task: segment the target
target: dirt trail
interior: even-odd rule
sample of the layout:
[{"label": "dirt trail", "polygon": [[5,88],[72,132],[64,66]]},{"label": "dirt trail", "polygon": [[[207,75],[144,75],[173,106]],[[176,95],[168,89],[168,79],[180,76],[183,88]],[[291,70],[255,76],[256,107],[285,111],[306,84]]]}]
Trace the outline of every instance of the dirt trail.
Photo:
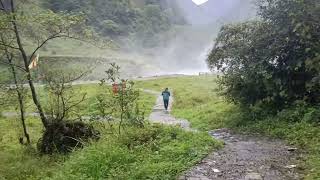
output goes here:
[{"label": "dirt trail", "polygon": [[291,148],[285,145],[284,142],[277,140],[273,140],[261,137],[256,137],[233,134],[227,129],[221,129],[209,132],[210,135],[225,142],[224,148],[217,152],[214,152],[201,161],[197,166],[188,171],[178,179],[195,180],[206,180],[210,179],[217,180],[298,180],[300,177],[295,168],[297,155],[294,148]]},{"label": "dirt trail", "polygon": [[[224,148],[219,151],[210,154],[198,164],[178,178],[180,180],[297,180],[301,178],[297,172],[295,165],[297,156],[296,149],[289,147],[282,141],[269,139],[261,137],[256,137],[234,134],[229,129],[221,129],[208,132],[214,138],[224,141],[225,145]],[[169,105],[169,110],[165,111],[163,107],[162,97],[160,92],[148,90],[143,90],[144,92],[156,95],[158,97],[156,103],[150,116],[150,121],[152,122],[170,125],[177,125],[184,129],[188,130],[197,131],[190,127],[188,120],[182,119],[177,119],[170,115],[171,109],[172,109],[173,97],[172,96]]]},{"label": "dirt trail", "polygon": [[164,124],[169,125],[179,126],[184,129],[187,130],[192,131],[194,130],[190,128],[190,124],[188,120],[182,119],[176,119],[175,117],[171,116],[170,112],[171,112],[174,99],[171,95],[171,97],[169,103],[168,111],[164,110],[164,105],[162,97],[160,92],[158,92],[150,90],[143,90],[144,92],[152,94],[156,96],[157,96],[157,98],[155,106],[153,108],[152,112],[149,117],[149,119],[151,122]]}]

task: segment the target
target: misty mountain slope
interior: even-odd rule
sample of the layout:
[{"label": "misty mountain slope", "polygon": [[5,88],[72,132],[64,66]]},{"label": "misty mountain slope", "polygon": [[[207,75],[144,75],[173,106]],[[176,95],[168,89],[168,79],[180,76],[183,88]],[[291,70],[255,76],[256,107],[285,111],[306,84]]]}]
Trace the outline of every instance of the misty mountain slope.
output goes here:
[{"label": "misty mountain slope", "polygon": [[154,61],[163,69],[164,69],[168,72],[173,72],[190,73],[195,74],[201,71],[208,71],[205,61],[208,52],[214,43],[214,40],[222,25],[232,22],[238,22],[248,20],[256,17],[256,11],[254,7],[253,0],[228,0],[224,1],[214,0],[209,0],[208,2],[198,6],[191,1],[183,0],[172,0],[171,3],[175,3],[176,5],[183,14],[189,24],[178,28],[167,37],[167,43],[152,51]]},{"label": "misty mountain slope", "polygon": [[203,4],[198,6],[191,1],[180,0],[176,0],[180,7],[183,11],[185,17],[190,24],[195,25],[204,24],[208,24],[216,22],[225,23],[227,22],[243,20],[254,17],[256,13],[253,2],[253,0],[210,0]]},{"label": "misty mountain slope", "polygon": [[[85,57],[115,59],[122,59],[127,62],[147,65],[148,68],[142,68],[140,74],[149,75],[151,71],[155,74],[178,73],[182,73],[195,74],[202,71],[208,71],[205,61],[208,52],[214,43],[214,39],[222,25],[229,22],[236,22],[248,19],[254,17],[255,11],[252,7],[251,0],[229,0],[225,1],[211,0],[200,6],[195,5],[191,0],[137,0],[111,1],[105,2],[101,0],[96,0],[94,4],[82,0],[78,3],[85,5],[82,7],[77,6],[65,7],[56,3],[61,2],[63,4],[74,5],[78,1],[72,0],[63,1],[44,0],[48,2],[43,8],[53,8],[57,10],[72,10],[72,8],[77,8],[88,13],[89,17],[94,20],[88,24],[93,27],[104,31],[100,33],[101,38],[112,38],[116,39],[117,49],[101,49],[76,42],[62,41],[55,42],[45,47],[40,53],[46,56],[64,56]],[[161,31],[157,27],[164,27]],[[183,23],[186,19],[187,24]]]}]

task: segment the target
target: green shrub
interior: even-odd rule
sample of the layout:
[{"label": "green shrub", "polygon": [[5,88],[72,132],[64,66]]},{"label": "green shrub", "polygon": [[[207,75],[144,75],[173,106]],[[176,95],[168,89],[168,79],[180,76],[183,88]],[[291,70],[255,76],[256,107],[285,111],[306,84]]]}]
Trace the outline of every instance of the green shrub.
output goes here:
[{"label": "green shrub", "polygon": [[319,61],[320,57],[319,50],[319,38],[318,27],[320,16],[319,12],[320,8],[318,0],[310,0],[306,1],[294,0],[263,0],[258,2],[258,20],[251,21],[235,24],[231,24],[223,26],[215,42],[215,45],[208,57],[208,63],[212,69],[218,68],[224,73],[219,82],[222,92],[230,100],[248,106],[252,105],[263,104],[275,112],[279,110],[285,109],[293,104],[298,100],[302,100],[311,105],[320,104],[320,88],[319,74],[320,70]]}]

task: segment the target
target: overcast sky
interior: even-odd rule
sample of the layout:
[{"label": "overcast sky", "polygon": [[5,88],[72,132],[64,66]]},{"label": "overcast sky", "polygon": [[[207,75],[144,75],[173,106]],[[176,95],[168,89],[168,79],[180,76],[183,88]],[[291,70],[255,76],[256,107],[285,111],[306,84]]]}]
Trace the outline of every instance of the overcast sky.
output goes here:
[{"label": "overcast sky", "polygon": [[195,4],[200,5],[208,1],[209,0],[192,0]]},{"label": "overcast sky", "polygon": [[197,25],[210,24],[219,22],[219,24],[224,23],[222,24],[233,22],[241,21],[255,16],[255,8],[252,2],[253,0],[176,0],[179,6],[183,13],[185,18],[189,23],[193,25]]}]

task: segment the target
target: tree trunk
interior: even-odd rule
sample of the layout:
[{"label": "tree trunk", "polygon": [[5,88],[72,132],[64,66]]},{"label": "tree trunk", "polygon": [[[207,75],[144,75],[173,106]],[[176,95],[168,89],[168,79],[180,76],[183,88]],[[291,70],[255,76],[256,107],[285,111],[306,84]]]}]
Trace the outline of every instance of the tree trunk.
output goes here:
[{"label": "tree trunk", "polygon": [[27,131],[26,125],[25,122],[25,112],[24,101],[23,103],[24,98],[22,92],[20,91],[19,82],[18,84],[17,74],[14,65],[12,63],[12,57],[10,57],[9,53],[6,49],[6,54],[9,64],[10,64],[11,72],[13,76],[15,87],[16,92],[18,96],[19,107],[20,111],[20,117],[22,124],[24,135],[25,136],[27,140],[27,144],[30,144],[30,137]]},{"label": "tree trunk", "polygon": [[16,38],[17,43],[24,62],[25,68],[27,75],[28,84],[29,84],[32,96],[33,101],[36,106],[38,111],[40,115],[41,120],[45,128],[47,128],[48,124],[48,121],[45,115],[39,100],[38,99],[37,93],[32,79],[29,67],[28,68],[29,64],[28,58],[22,44],[16,21],[15,10],[14,4],[13,0],[11,0],[11,11],[13,15],[12,25],[13,25],[14,30]]}]

